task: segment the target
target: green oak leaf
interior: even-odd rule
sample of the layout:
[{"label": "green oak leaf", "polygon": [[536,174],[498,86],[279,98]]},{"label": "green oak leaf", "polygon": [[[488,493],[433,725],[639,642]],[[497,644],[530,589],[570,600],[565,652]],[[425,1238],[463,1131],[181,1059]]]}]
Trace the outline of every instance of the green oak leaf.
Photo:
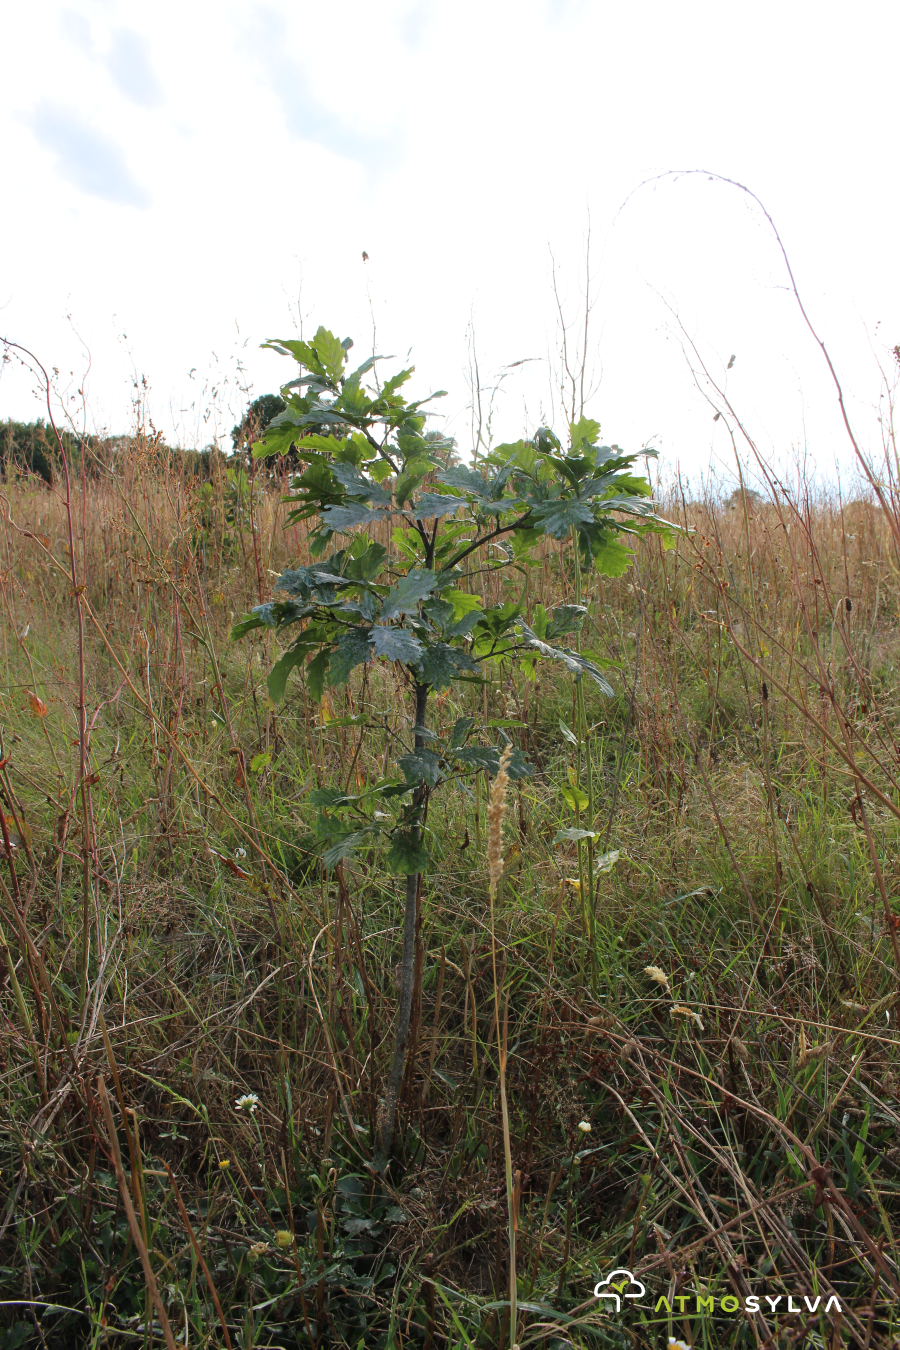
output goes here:
[{"label": "green oak leaf", "polygon": [[418,604],[434,591],[437,583],[437,577],[433,571],[413,567],[387,594],[384,598],[381,617],[384,620],[418,612]]},{"label": "green oak leaf", "polygon": [[411,830],[396,830],[393,835],[385,857],[385,862],[388,869],[394,875],[411,875],[428,870],[429,856],[426,846]]},{"label": "green oak leaf", "polygon": [[394,626],[375,624],[370,632],[369,639],[374,656],[392,661],[400,661],[410,664],[419,661],[423,652],[423,645],[412,633],[405,629]]},{"label": "green oak leaf", "polygon": [[362,628],[351,628],[343,633],[338,640],[336,647],[332,653],[327,675],[327,683],[330,687],[345,684],[354,668],[370,659],[369,630]]}]

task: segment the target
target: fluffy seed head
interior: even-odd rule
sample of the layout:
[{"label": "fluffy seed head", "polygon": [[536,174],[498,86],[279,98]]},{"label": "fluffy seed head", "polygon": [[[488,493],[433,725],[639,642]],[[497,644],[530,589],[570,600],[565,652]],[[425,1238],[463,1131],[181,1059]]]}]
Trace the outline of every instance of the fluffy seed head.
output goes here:
[{"label": "fluffy seed head", "polygon": [[662,969],[652,965],[644,968],[644,973],[652,980],[662,986],[666,993],[671,993],[668,977]]},{"label": "fluffy seed head", "polygon": [[512,756],[512,746],[508,742],[500,756],[498,772],[492,786],[487,814],[488,818],[488,858],[490,882],[490,893],[493,899],[496,894],[503,868],[502,828],[506,807],[506,792],[509,781],[508,769]]},{"label": "fluffy seed head", "polygon": [[804,1068],[810,1063],[824,1056],[831,1048],[831,1042],[827,1041],[815,1046],[810,1046],[807,1041],[805,1030],[801,1024],[798,1042],[798,1068]]},{"label": "fluffy seed head", "polygon": [[744,1066],[750,1062],[750,1053],[745,1043],[736,1036],[732,1039],[732,1045],[735,1056]]},{"label": "fluffy seed head", "polygon": [[670,1009],[671,1014],[692,1019],[700,1031],[705,1028],[701,1018],[697,1012],[683,1005],[675,1004]]}]

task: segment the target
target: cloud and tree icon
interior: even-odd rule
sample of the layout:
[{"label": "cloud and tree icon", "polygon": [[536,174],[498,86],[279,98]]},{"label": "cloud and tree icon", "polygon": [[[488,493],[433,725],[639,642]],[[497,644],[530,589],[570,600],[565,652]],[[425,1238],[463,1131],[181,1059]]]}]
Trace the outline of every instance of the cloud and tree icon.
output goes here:
[{"label": "cloud and tree icon", "polygon": [[621,1298],[632,1299],[639,1299],[643,1297],[646,1291],[643,1283],[636,1279],[631,1270],[620,1268],[612,1271],[594,1286],[594,1296],[599,1299],[611,1299],[615,1301],[615,1309],[618,1313],[621,1309]]}]

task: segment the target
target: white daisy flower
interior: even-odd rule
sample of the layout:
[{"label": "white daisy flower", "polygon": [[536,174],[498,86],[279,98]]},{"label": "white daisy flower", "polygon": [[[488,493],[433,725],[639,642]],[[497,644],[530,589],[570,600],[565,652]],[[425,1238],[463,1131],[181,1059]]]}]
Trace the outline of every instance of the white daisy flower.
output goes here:
[{"label": "white daisy flower", "polygon": [[243,1095],[236,1100],[236,1109],[241,1110],[248,1110],[251,1114],[256,1111],[260,1103],[259,1097],[254,1093],[251,1093]]}]

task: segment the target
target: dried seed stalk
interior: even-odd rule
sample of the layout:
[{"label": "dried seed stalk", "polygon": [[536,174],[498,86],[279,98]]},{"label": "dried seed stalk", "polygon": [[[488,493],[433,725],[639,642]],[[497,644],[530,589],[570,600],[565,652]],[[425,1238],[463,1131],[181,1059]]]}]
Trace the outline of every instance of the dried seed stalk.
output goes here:
[{"label": "dried seed stalk", "polygon": [[492,786],[488,809],[488,851],[490,908],[495,1025],[497,1040],[503,1140],[504,1144],[510,1261],[509,1276],[510,1320],[509,1324],[510,1346],[515,1348],[517,1324],[516,1222],[506,1079],[508,1001],[506,1006],[502,1035],[500,1024],[500,992],[497,975],[495,920],[495,901],[503,870],[503,851],[502,830],[506,807],[506,797],[509,780],[508,770],[512,755],[512,746],[508,743],[501,753],[497,775]]}]

